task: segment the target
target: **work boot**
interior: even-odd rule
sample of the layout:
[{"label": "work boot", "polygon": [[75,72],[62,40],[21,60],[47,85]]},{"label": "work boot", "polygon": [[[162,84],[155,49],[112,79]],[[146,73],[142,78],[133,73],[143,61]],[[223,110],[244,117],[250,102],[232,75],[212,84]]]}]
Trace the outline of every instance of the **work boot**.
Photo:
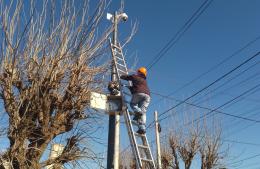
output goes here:
[{"label": "work boot", "polygon": [[137,133],[140,134],[145,134],[147,132],[143,129],[138,129]]}]

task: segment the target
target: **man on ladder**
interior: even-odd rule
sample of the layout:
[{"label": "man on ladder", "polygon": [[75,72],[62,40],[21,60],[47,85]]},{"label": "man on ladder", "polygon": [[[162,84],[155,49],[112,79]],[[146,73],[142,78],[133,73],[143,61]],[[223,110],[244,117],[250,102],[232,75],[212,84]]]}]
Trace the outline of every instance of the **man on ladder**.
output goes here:
[{"label": "man on ladder", "polygon": [[137,122],[139,126],[139,130],[136,132],[140,134],[145,134],[146,130],[146,113],[148,106],[150,102],[150,91],[148,87],[146,79],[147,75],[147,71],[146,68],[142,67],[140,67],[137,71],[137,73],[132,75],[123,75],[119,78],[130,81],[132,82],[132,86],[130,87],[131,95],[132,93],[132,98],[130,104],[131,107],[134,112],[134,116],[133,120],[137,121]]}]

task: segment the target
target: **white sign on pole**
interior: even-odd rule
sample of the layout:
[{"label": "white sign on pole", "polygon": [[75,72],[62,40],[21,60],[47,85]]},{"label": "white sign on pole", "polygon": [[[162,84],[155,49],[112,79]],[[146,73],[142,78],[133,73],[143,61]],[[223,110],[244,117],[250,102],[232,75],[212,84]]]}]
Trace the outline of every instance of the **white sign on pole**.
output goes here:
[{"label": "white sign on pole", "polygon": [[121,96],[107,95],[94,92],[91,92],[90,97],[90,106],[91,108],[103,111],[108,114],[112,114],[114,113],[121,112],[122,110],[122,100]]},{"label": "white sign on pole", "polygon": [[107,97],[106,95],[94,92],[91,92],[90,99],[90,107],[96,109],[107,110]]}]

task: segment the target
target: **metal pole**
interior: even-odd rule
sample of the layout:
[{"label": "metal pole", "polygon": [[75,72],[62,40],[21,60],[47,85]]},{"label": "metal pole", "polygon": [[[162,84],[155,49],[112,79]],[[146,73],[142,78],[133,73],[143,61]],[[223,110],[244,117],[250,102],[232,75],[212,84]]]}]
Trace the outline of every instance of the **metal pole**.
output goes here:
[{"label": "metal pole", "polygon": [[[119,141],[120,135],[120,116],[119,114],[115,114],[113,115],[109,115],[109,125],[108,142],[107,161],[107,169],[119,169],[119,149],[120,139]],[[118,23],[117,12],[115,12],[114,14],[113,27],[114,25],[113,44],[116,45],[117,45],[117,27]],[[111,81],[117,81],[116,70],[114,63],[113,62],[112,67]]]},{"label": "metal pole", "polygon": [[159,128],[158,119],[158,115],[157,111],[154,112],[155,120],[155,124],[156,138],[157,151],[157,155],[158,169],[162,169],[161,160],[161,156],[160,143]]}]

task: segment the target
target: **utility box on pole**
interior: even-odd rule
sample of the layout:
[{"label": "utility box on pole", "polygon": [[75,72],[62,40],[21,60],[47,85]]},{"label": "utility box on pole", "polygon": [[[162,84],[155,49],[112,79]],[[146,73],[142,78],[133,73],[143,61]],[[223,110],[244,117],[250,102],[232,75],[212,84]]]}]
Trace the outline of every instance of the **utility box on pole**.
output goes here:
[{"label": "utility box on pole", "polygon": [[90,107],[94,109],[98,110],[101,112],[103,112],[110,115],[121,114],[122,110],[122,98],[121,96],[111,95],[107,95],[95,92],[91,92],[90,95]]},{"label": "utility box on pole", "polygon": [[90,95],[90,107],[96,109],[98,109],[106,111],[107,109],[107,100],[108,100],[106,95],[99,93],[95,92],[91,92]]}]

